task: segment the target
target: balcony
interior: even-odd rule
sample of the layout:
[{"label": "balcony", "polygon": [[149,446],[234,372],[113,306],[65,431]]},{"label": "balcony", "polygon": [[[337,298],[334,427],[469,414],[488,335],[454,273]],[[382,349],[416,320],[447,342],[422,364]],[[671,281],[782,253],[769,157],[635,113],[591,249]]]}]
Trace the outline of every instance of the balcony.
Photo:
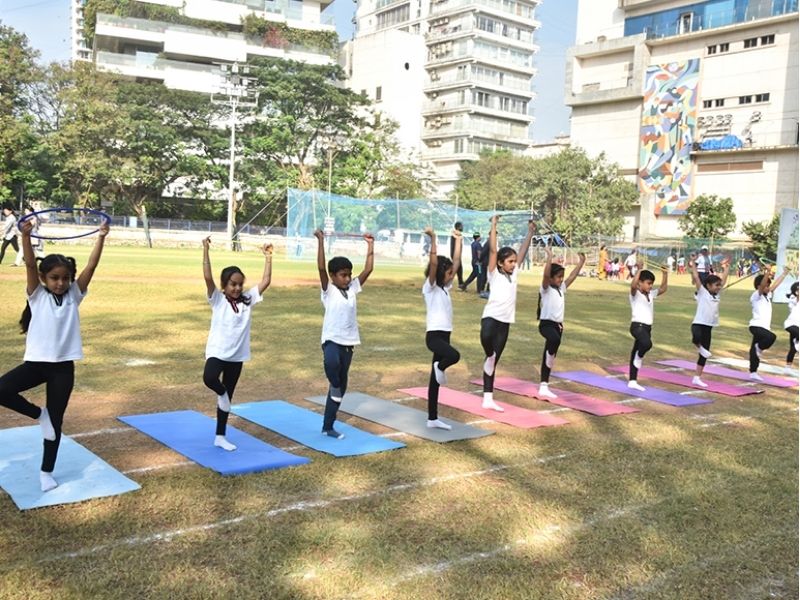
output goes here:
[{"label": "balcony", "polygon": [[[718,154],[792,150],[796,152],[798,147],[798,128],[796,119],[789,118],[779,119],[773,119],[766,118],[749,123],[740,136],[731,133],[731,125],[721,128],[710,125],[698,129],[700,141],[694,143],[691,154],[695,157],[702,155]],[[735,130],[742,131],[741,124],[737,124]]]},{"label": "balcony", "polygon": [[518,21],[522,21],[536,29],[541,27],[541,23],[534,18],[534,7],[514,1],[514,2],[499,0],[446,0],[432,5],[430,16],[439,16],[456,12],[464,12],[470,10],[488,9],[507,18],[512,18]]},{"label": "balcony", "polygon": [[95,57],[97,70],[112,72],[131,77],[150,79],[161,81],[169,88],[206,93],[212,93],[219,88],[221,80],[221,72],[218,66],[197,64],[160,58],[156,54],[140,52],[135,55],[119,54],[102,51],[97,51]]},{"label": "balcony", "polygon": [[449,113],[466,112],[472,113],[477,112],[496,117],[529,123],[534,119],[529,114],[514,111],[506,110],[500,107],[499,99],[496,97],[489,100],[488,104],[480,104],[475,101],[469,100],[462,101],[454,99],[437,100],[423,104],[421,113],[424,115],[432,115]]},{"label": "balcony", "polygon": [[529,97],[534,97],[535,93],[531,90],[531,79],[521,80],[514,78],[504,77],[502,81],[497,77],[482,75],[472,73],[460,76],[441,78],[436,80],[430,79],[423,87],[423,91],[432,91],[455,87],[489,87],[498,90],[513,90],[515,93]]},{"label": "balcony", "polygon": [[427,127],[423,130],[422,139],[427,140],[438,139],[448,137],[478,137],[504,141],[524,145],[529,143],[527,127],[500,122],[491,123],[461,122],[448,122],[445,118],[442,125],[438,127]]},{"label": "balcony", "polygon": [[486,36],[488,39],[510,44],[514,44],[527,49],[536,47],[536,36],[531,32],[519,32],[519,36],[512,36],[485,30],[478,27],[471,23],[465,24],[457,24],[429,31],[425,35],[426,41],[437,42],[460,37],[476,35]]}]

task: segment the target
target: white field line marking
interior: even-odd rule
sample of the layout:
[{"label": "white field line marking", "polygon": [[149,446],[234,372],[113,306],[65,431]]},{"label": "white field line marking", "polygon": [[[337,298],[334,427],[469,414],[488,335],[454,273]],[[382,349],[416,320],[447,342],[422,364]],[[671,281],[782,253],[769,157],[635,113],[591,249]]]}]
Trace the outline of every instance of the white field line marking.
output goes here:
[{"label": "white field line marking", "polygon": [[699,428],[708,428],[717,426],[722,425],[726,425],[737,424],[743,421],[746,421],[754,419],[754,417],[748,416],[742,416],[737,418],[722,421],[718,421],[701,424]]},{"label": "white field line marking", "polygon": [[[325,500],[311,500],[298,502],[264,512],[238,516],[210,523],[155,533],[143,536],[136,536],[70,552],[61,553],[38,559],[37,564],[88,556],[118,548],[138,546],[160,541],[170,541],[177,537],[195,533],[214,530],[223,527],[248,522],[261,517],[270,518],[293,512],[305,512],[310,510],[321,509],[340,503],[365,500],[420,488],[428,487],[452,481],[478,477],[515,468],[538,464],[545,464],[555,460],[566,458],[566,453],[504,465],[496,465],[485,469],[436,477],[412,483],[390,485],[385,488],[368,492]],[[12,569],[14,565],[0,566],[0,571]]]},{"label": "white field line marking", "polygon": [[70,434],[67,436],[73,439],[101,435],[123,433],[127,433],[137,431],[135,428],[129,427],[117,427],[111,428],[103,429],[92,431]]},{"label": "white field line marking", "polygon": [[125,475],[140,473],[144,473],[164,469],[194,465],[198,464],[192,461],[182,461],[180,462],[171,463],[160,465],[153,465],[155,466],[136,468],[127,470],[121,472]]}]

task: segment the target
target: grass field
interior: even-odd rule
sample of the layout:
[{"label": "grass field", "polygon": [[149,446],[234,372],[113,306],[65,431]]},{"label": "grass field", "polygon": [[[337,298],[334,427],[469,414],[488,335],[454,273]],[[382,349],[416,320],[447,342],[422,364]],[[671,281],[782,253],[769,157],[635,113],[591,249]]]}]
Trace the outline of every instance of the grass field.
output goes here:
[{"label": "grass field", "polygon": [[[119,415],[191,408],[213,416],[215,397],[201,382],[210,312],[204,298],[200,250],[123,248],[109,245],[81,310],[85,360],[79,363],[64,431],[143,486],[137,493],[21,513],[6,495],[0,496],[0,597],[30,600],[42,598],[487,599],[727,599],[796,598],[798,594],[798,392],[768,387],[763,395],[734,398],[714,396],[715,403],[679,409],[644,401],[635,404],[641,413],[600,418],[572,411],[558,412],[570,425],[530,430],[480,422],[497,434],[476,440],[441,445],[401,435],[406,449],[340,460],[305,449],[293,450],[314,460],[299,468],[226,478],[199,467],[115,419]],[[253,311],[252,360],[245,366],[234,402],[281,398],[311,408],[303,397],[326,393],[319,342],[322,314],[314,265],[278,261],[265,301]],[[399,386],[426,385],[430,356],[425,348],[421,269],[379,264],[358,300],[362,340],[351,369],[350,389],[400,401]],[[579,278],[569,292],[565,335],[556,367],[602,371],[602,366],[625,363],[631,346],[626,285]],[[497,373],[536,380],[542,345],[535,321],[537,271],[522,274],[516,320]],[[645,363],[674,356],[691,359],[689,325],[695,309],[688,277],[675,278],[655,313],[654,348]],[[481,374],[482,353],[477,336],[483,302],[471,294],[454,294],[455,342],[463,360],[448,372],[451,388],[474,391],[468,380]],[[24,301],[24,270],[0,266],[3,318],[0,339],[0,370],[19,364],[25,343],[16,326]],[[712,348],[717,356],[747,356],[750,281],[727,291]],[[211,253],[214,272],[235,261],[255,283],[263,265],[260,254]],[[782,365],[786,350],[785,305],[776,305],[773,323],[780,340],[765,360]],[[230,424],[282,448],[295,444],[232,415]],[[496,398],[541,411],[558,407],[497,392]],[[31,425],[29,420],[2,409],[0,428]],[[392,433],[382,427],[342,414],[346,422],[372,432]],[[472,422],[479,417],[442,407],[443,417]],[[88,246],[69,249],[84,265]],[[625,397],[598,390],[597,397],[620,401]],[[424,410],[425,401],[403,398],[405,404]],[[156,363],[149,366],[126,366],[142,358]],[[28,397],[41,404],[41,388]]]}]

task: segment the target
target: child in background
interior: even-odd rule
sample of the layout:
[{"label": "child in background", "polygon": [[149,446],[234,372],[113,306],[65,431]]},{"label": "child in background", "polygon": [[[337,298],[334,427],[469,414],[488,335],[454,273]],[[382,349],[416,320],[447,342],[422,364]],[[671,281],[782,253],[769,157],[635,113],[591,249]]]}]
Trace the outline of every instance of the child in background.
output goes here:
[{"label": "child in background", "polygon": [[727,281],[730,265],[728,258],[722,261],[723,273],[721,278],[714,274],[707,275],[706,282],[702,281],[693,257],[689,260],[689,266],[696,289],[695,298],[697,304],[696,313],[691,325],[692,341],[698,352],[696,373],[692,380],[693,385],[704,388],[709,386],[700,379],[707,359],[711,356],[710,348],[712,332],[712,328],[719,324],[719,296]]},{"label": "child in background", "polygon": [[519,258],[514,248],[504,247],[497,251],[497,222],[500,216],[496,215],[492,217],[488,251],[489,255],[487,269],[490,288],[488,299],[482,315],[480,337],[486,357],[483,368],[483,408],[503,412],[503,408],[496,404],[493,399],[493,385],[496,367],[507,341],[510,326],[515,320],[515,309],[517,289],[518,265],[525,258],[535,231],[535,224],[530,220],[527,234],[520,248]]},{"label": "child in background", "polygon": [[788,272],[788,268],[785,268],[783,273],[772,283],[769,272],[757,275],[754,281],[755,290],[750,298],[752,310],[752,317],[749,323],[749,330],[753,337],[750,349],[750,380],[763,381],[762,377],[757,373],[762,353],[773,345],[776,340],[776,335],[771,331],[772,305],[772,298],[774,290],[780,285]]},{"label": "child in background", "polygon": [[216,288],[213,278],[209,255],[210,237],[203,239],[203,274],[207,289],[207,298],[212,310],[211,325],[205,353],[206,359],[203,375],[203,383],[217,394],[216,429],[214,446],[233,452],[237,448],[225,438],[227,422],[233,396],[244,362],[250,360],[251,308],[263,300],[262,295],[271,283],[272,257],[273,246],[266,243],[261,250],[265,256],[265,266],[261,281],[244,293],[245,276],[238,266],[230,266],[223,269],[220,278],[221,289]]},{"label": "child in background", "polygon": [[[63,419],[74,385],[74,361],[83,358],[78,307],[85,297],[94,273],[102,254],[105,238],[109,230],[108,224],[104,222],[99,229],[99,234],[85,267],[76,278],[76,264],[74,258],[52,253],[39,262],[38,271],[30,236],[33,224],[25,221],[21,233],[27,281],[26,288],[28,301],[20,322],[23,333],[27,333],[24,363],[0,377],[0,405],[38,421],[42,429],[44,444],[40,475],[41,491],[46,492],[58,486],[52,474],[54,469],[60,442]],[[46,383],[46,406],[40,408],[26,400],[20,392]]]},{"label": "child in background", "polygon": [[452,261],[446,257],[437,255],[436,235],[431,227],[425,229],[425,233],[431,239],[429,264],[425,271],[426,278],[422,291],[426,305],[426,346],[433,354],[428,390],[428,427],[450,430],[452,426],[438,419],[438,397],[440,385],[445,385],[447,381],[445,372],[447,368],[457,363],[460,358],[459,352],[449,343],[453,325],[452,301],[450,296],[454,278],[460,267],[462,243],[460,230],[454,230],[451,235],[456,239]]},{"label": "child in background", "polygon": [[356,296],[362,289],[373,269],[374,259],[374,237],[370,234],[363,234],[367,244],[367,254],[364,269],[356,278],[352,277],[352,262],[344,257],[334,257],[328,262],[326,267],[324,245],[324,233],[318,229],[314,234],[318,241],[317,263],[321,287],[321,298],[325,311],[321,338],[325,373],[329,383],[322,429],[323,434],[340,440],[345,436],[333,429],[339,406],[346,391],[349,371],[355,346],[360,344],[357,316]]},{"label": "child in background", "polygon": [[794,358],[798,349],[798,337],[800,326],[800,310],[798,300],[798,283],[796,280],[790,288],[790,292],[787,296],[788,300],[789,314],[784,323],[784,328],[789,334],[789,350],[787,356],[785,370],[786,374],[792,374],[792,367]]},{"label": "child in background", "polygon": [[668,271],[665,266],[661,266],[662,276],[660,287],[653,289],[655,276],[651,271],[642,269],[643,263],[639,262],[630,288],[631,320],[630,332],[635,341],[631,354],[629,368],[629,380],[628,387],[642,392],[646,389],[638,383],[638,370],[642,365],[643,356],[652,348],[651,334],[654,315],[654,303],[657,297],[666,293],[668,282]]}]

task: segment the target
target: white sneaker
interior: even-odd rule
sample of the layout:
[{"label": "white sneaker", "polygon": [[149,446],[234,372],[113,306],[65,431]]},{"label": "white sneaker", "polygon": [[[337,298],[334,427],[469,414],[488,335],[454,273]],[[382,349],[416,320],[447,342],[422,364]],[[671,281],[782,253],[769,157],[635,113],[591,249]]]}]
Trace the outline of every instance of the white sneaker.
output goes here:
[{"label": "white sneaker", "polygon": [[764,381],[763,377],[761,376],[756,372],[751,372],[749,376],[750,380],[759,381]]},{"label": "white sneaker", "polygon": [[427,420],[427,428],[436,428],[446,430],[451,430],[452,426],[438,419],[434,420]]},{"label": "white sneaker", "polygon": [[433,368],[436,382],[441,386],[447,385],[447,377],[445,372],[439,368],[439,361],[433,363]]},{"label": "white sneaker", "polygon": [[702,346],[698,346],[698,352],[702,357],[706,358],[706,359],[711,357],[712,353],[707,349],[701,345]]},{"label": "white sneaker", "polygon": [[639,384],[636,380],[632,380],[628,382],[628,388],[633,389],[639,391],[645,391],[645,388]]},{"label": "white sneaker", "polygon": [[547,383],[541,383],[538,392],[537,396],[540,398],[551,399],[557,399],[557,395],[551,392]]},{"label": "white sneaker", "polygon": [[694,376],[692,379],[692,385],[699,386],[697,387],[707,388],[709,384],[704,383],[699,376]]},{"label": "white sneaker", "polygon": [[484,363],[483,367],[484,373],[491,376],[494,372],[495,368],[495,356],[494,352],[491,356],[487,357]]}]

